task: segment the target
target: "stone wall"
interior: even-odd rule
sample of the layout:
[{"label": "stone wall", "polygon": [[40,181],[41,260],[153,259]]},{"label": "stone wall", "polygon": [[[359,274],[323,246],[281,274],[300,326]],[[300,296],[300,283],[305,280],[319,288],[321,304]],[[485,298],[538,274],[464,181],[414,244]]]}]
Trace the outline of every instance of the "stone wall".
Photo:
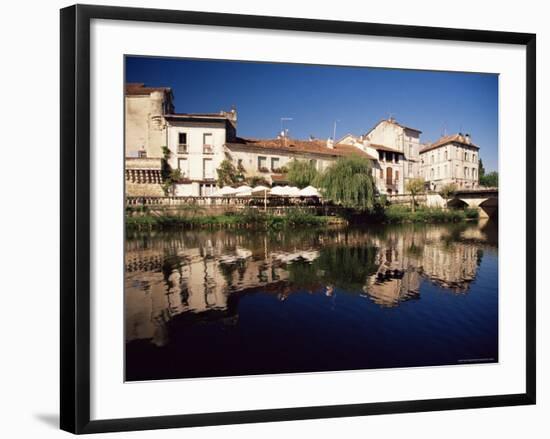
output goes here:
[{"label": "stone wall", "polygon": [[162,187],[160,184],[146,183],[133,183],[126,180],[126,196],[131,196],[138,197],[136,196],[151,197],[162,197],[165,195]]}]

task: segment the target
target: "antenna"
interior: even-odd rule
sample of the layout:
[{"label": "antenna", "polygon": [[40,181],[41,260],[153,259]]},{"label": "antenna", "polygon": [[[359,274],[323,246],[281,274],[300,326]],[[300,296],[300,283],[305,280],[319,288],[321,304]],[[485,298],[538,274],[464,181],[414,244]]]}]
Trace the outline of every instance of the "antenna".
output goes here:
[{"label": "antenna", "polygon": [[335,143],[336,139],[336,127],[338,122],[340,122],[340,120],[336,119],[335,121],[334,119],[333,130],[333,140]]},{"label": "antenna", "polygon": [[280,132],[282,133],[285,132],[284,127],[284,122],[287,121],[291,121],[294,119],[290,117],[281,117],[280,120],[280,124],[281,128]]}]

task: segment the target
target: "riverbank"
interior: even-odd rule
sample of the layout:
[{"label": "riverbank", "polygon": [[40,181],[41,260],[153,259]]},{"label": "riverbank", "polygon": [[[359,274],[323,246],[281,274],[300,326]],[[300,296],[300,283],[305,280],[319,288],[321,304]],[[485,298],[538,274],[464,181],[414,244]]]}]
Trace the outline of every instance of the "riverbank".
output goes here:
[{"label": "riverbank", "polygon": [[400,206],[388,206],[383,213],[384,223],[441,223],[458,222],[479,219],[479,213],[477,209],[465,208],[467,209],[447,209],[437,208],[419,207],[413,212],[410,207]]},{"label": "riverbank", "polygon": [[303,209],[289,209],[283,216],[264,212],[258,209],[247,209],[215,215],[201,214],[182,214],[170,215],[155,214],[149,211],[129,212],[126,217],[126,227],[130,230],[142,230],[184,228],[249,228],[280,229],[298,227],[308,227],[343,226],[349,223],[388,224],[411,223],[454,223],[479,219],[479,212],[475,209],[466,209],[462,210],[419,207],[413,212],[409,207],[401,206],[390,206],[368,213],[359,213],[350,210],[341,216],[330,216],[318,215]]},{"label": "riverbank", "polygon": [[133,230],[141,230],[179,228],[253,228],[278,229],[296,227],[318,227],[334,225],[343,225],[348,224],[346,220],[337,216],[321,216],[299,209],[291,209],[284,215],[277,215],[266,213],[257,209],[246,209],[236,212],[230,212],[219,215],[157,215],[147,212],[140,215],[126,215],[126,228]]}]

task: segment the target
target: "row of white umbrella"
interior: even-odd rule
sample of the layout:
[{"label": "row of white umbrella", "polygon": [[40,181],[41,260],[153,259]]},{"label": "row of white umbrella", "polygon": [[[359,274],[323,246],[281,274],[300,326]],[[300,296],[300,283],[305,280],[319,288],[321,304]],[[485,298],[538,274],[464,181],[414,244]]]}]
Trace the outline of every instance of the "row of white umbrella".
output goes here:
[{"label": "row of white umbrella", "polygon": [[235,188],[228,186],[223,187],[213,194],[215,196],[233,196],[242,197],[259,196],[264,197],[269,195],[286,197],[320,197],[320,194],[318,190],[312,186],[308,186],[302,189],[292,186],[276,186],[272,188],[260,185],[253,188],[247,185],[242,185],[242,186]]}]

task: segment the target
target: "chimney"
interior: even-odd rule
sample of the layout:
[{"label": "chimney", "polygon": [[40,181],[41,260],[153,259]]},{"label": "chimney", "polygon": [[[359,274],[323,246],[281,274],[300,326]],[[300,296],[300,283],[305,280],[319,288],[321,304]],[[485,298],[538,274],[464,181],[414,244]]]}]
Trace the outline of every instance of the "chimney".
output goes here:
[{"label": "chimney", "polygon": [[332,138],[330,136],[327,140],[326,144],[327,148],[334,149],[334,142]]},{"label": "chimney", "polygon": [[466,133],[465,136],[465,143],[470,144],[471,144],[471,138],[470,134]]}]

